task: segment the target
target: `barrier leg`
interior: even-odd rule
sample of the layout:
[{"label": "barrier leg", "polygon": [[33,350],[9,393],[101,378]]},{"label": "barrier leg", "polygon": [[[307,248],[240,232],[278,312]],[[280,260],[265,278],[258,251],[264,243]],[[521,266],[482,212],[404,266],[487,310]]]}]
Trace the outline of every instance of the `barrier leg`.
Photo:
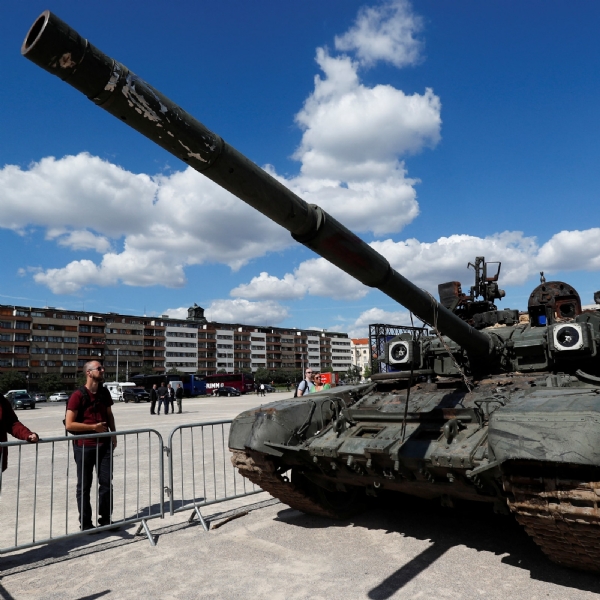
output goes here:
[{"label": "barrier leg", "polygon": [[204,531],[209,531],[209,528],[199,510],[198,507],[194,507],[194,509],[191,514],[188,520],[189,523],[192,523],[195,519],[195,517],[198,517],[198,519],[203,527]]},{"label": "barrier leg", "polygon": [[153,535],[149,529],[147,523],[145,519],[143,519],[140,523],[135,535],[139,535],[143,529],[148,539],[152,546],[156,546],[156,543]]}]

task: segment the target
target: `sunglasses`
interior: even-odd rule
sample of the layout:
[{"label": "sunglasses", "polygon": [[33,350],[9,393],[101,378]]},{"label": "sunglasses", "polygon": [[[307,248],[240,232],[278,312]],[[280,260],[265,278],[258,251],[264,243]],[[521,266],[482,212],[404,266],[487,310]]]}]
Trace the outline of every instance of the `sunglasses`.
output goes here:
[{"label": "sunglasses", "polygon": [[105,371],[105,368],[103,367],[95,367],[97,368],[90,369],[87,371],[92,371],[96,370],[101,371]]}]

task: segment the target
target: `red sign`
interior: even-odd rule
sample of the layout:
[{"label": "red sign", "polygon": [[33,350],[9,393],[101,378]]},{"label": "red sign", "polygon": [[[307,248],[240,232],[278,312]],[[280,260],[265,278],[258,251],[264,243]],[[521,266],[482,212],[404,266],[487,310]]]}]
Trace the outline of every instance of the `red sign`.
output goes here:
[{"label": "red sign", "polygon": [[320,373],[321,378],[321,382],[323,385],[328,384],[330,384],[332,388],[333,387],[337,385],[339,381],[339,377],[338,373],[329,373],[325,372],[327,373]]}]

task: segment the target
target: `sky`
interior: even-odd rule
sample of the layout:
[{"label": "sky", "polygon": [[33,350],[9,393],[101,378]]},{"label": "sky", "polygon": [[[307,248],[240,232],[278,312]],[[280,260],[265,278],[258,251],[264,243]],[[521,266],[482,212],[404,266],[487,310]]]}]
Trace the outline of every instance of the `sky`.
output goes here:
[{"label": "sky", "polygon": [[507,294],[498,307],[524,310],[543,270],[547,280],[563,280],[577,288],[584,304],[593,304],[593,292],[600,289],[600,151],[600,3],[578,0],[496,0],[359,2],[354,0],[246,1],[237,0],[76,3],[4,0],[0,7],[0,53],[3,76],[0,91],[0,242],[2,246],[0,304],[182,317],[194,302],[205,308],[209,320],[346,332],[364,338],[369,323],[407,324],[411,320],[406,310],[378,291],[367,288],[292,240],[290,234],[86,99],[81,94],[20,56],[20,47],[32,22],[48,8],[101,50],[121,62],[303,198],[325,209],[386,257],[395,269],[437,297],[437,284],[457,279],[466,291],[474,281],[467,264],[477,256],[503,263],[499,282]]}]

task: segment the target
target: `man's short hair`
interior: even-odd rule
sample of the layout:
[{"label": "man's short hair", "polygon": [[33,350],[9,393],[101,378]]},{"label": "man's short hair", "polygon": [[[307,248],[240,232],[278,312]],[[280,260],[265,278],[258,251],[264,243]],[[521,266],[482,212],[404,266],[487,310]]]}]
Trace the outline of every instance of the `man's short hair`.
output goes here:
[{"label": "man's short hair", "polygon": [[92,364],[100,361],[97,360],[95,359],[85,363],[84,368],[84,373],[86,373],[90,370],[93,370],[93,367],[91,367]]}]

